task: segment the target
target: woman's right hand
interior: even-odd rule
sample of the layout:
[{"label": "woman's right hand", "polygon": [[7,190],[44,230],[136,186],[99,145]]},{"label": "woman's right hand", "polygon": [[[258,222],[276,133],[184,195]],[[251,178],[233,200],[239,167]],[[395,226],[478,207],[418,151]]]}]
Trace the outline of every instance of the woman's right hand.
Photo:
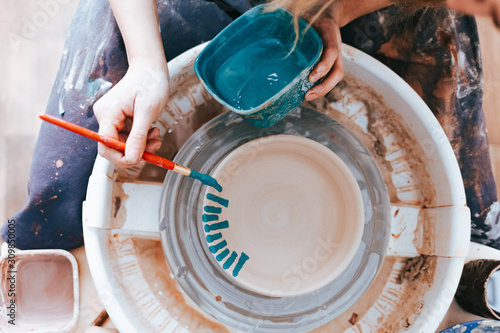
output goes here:
[{"label": "woman's right hand", "polygon": [[[136,57],[129,60],[129,68],[126,74],[119,83],[97,101],[94,105],[94,112],[99,124],[99,134],[105,135],[126,142],[125,153],[110,148],[99,143],[98,150],[100,155],[106,158],[116,165],[126,168],[138,164],[145,150],[153,153],[161,147],[161,141],[157,139],[159,135],[159,130],[151,127],[152,122],[156,119],[169,97],[168,71],[166,61],[158,63],[143,57]],[[133,121],[129,130],[130,120]]]}]

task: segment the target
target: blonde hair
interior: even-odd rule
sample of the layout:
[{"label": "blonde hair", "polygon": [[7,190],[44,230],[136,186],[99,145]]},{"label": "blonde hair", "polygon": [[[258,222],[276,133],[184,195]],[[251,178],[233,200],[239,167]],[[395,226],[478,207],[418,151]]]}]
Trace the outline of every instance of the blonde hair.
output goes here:
[{"label": "blonde hair", "polygon": [[321,14],[329,10],[330,5],[334,2],[340,0],[310,0],[312,1],[304,0],[271,0],[266,5],[266,11],[273,11],[279,8],[285,8],[292,12],[293,16],[293,21],[295,36],[295,40],[292,48],[289,53],[293,52],[299,40],[299,16],[308,15],[308,27],[302,32],[304,35],[307,30]]}]

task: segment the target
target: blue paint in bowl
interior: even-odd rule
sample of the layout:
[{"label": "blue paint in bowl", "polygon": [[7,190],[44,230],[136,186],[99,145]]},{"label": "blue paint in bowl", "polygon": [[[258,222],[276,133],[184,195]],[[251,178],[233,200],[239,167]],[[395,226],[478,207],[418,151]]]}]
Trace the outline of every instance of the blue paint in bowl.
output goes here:
[{"label": "blue paint in bowl", "polygon": [[195,64],[195,72],[209,93],[218,101],[230,110],[238,114],[255,126],[261,128],[270,127],[286,116],[287,113],[302,103],[306,92],[315,84],[308,81],[309,73],[318,61],[323,47],[320,37],[307,22],[299,18],[299,38],[296,39],[292,14],[283,8],[267,13],[262,5],[251,9],[218,34],[197,57]]}]

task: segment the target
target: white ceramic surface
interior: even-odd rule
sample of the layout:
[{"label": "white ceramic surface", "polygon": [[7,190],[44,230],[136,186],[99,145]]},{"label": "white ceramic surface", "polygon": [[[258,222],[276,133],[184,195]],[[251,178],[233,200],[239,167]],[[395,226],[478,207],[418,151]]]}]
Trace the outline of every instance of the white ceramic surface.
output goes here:
[{"label": "white ceramic surface", "polygon": [[[465,205],[465,195],[458,166],[450,145],[437,121],[422,100],[401,78],[374,59],[344,44],[343,51],[346,79],[328,96],[310,105],[335,118],[359,137],[376,157],[389,189],[392,208],[392,226],[390,243],[383,267],[370,288],[360,300],[341,316],[313,332],[376,332],[381,331],[434,332],[445,314],[454,295],[468,250],[470,230],[470,214]],[[158,229],[158,205],[162,178],[156,180],[156,184],[137,183],[141,168],[126,171],[114,169],[113,165],[98,157],[89,185],[87,200],[84,205],[84,234],[88,259],[93,279],[108,313],[121,332],[195,332],[206,329],[212,332],[225,332],[236,331],[209,319],[176,289],[175,278],[179,272],[170,273],[161,252]],[[192,67],[195,58],[203,45],[185,53],[169,63],[170,68],[172,96],[158,123],[164,136],[172,132],[178,145],[184,142],[190,134],[174,132],[178,123],[197,120],[190,116],[193,109],[204,108],[216,116],[217,107],[196,79]]]},{"label": "white ceramic surface", "polygon": [[[364,217],[363,200],[356,180],[345,163],[331,150],[311,139],[288,135],[277,135],[254,140],[241,146],[229,154],[212,174],[224,188],[220,194],[210,187],[207,192],[231,199],[227,208],[205,199],[204,206],[220,207],[221,214],[204,214],[208,216],[218,216],[218,221],[229,221],[229,228],[212,231],[206,235],[222,234],[222,238],[207,245],[214,246],[225,241],[227,246],[214,253],[214,258],[226,249],[237,254],[245,253],[249,257],[237,276],[233,277],[234,265],[224,271],[240,284],[258,293],[271,296],[289,296],[306,294],[325,286],[342,272],[351,261],[359,245],[363,231]],[[218,262],[222,268],[229,256]]]}]

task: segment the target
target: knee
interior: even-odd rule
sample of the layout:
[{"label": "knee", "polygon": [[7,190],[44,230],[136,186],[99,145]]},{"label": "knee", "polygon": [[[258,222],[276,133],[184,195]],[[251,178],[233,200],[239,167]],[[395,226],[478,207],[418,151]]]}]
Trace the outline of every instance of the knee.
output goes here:
[{"label": "knee", "polygon": [[15,247],[22,249],[64,249],[69,250],[83,245],[82,217],[82,197],[75,197],[74,193],[66,194],[59,192],[58,194],[48,193],[43,193],[37,198],[30,197],[24,208],[16,214],[4,224],[1,230],[1,237],[10,244],[15,241]]}]

